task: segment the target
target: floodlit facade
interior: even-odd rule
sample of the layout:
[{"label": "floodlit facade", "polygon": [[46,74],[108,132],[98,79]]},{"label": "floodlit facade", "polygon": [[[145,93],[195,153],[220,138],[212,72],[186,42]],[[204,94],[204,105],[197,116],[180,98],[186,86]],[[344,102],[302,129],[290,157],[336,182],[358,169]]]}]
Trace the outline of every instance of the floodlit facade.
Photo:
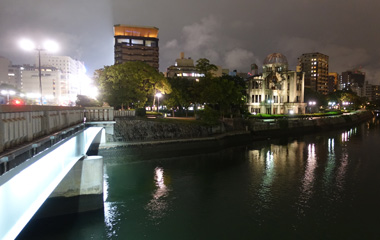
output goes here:
[{"label": "floodlit facade", "polygon": [[328,94],[328,84],[329,62],[329,56],[317,52],[312,53],[307,53],[303,54],[298,60],[299,61],[300,71],[305,72],[305,88],[309,88],[324,95]]},{"label": "floodlit facade", "polygon": [[120,64],[125,62],[134,61],[141,61],[146,63],[158,70],[159,68],[159,58],[158,33],[159,29],[155,27],[142,26],[122,25],[114,25],[114,33],[115,43],[114,48],[115,64]]},{"label": "floodlit facade", "polygon": [[[248,78],[247,83],[247,103],[248,111],[253,114],[263,113],[266,114],[301,114],[305,113],[306,102],[304,104],[304,73],[288,70],[288,63],[286,57],[280,53],[274,53],[267,56],[263,63],[263,73],[254,75]],[[257,73],[257,71],[252,71],[252,73]]]},{"label": "floodlit facade", "polygon": [[[61,79],[59,80],[60,90],[60,98],[59,100],[60,104],[68,105],[76,100],[78,94],[82,94],[81,93],[85,87],[83,82],[87,81],[86,70],[83,62],[74,59],[68,56],[58,56],[47,54],[41,54],[41,67],[52,67],[60,70],[62,74],[61,75]],[[36,65],[38,66],[38,61]]]},{"label": "floodlit facade", "polygon": [[[52,67],[41,67],[41,76],[42,94],[43,104],[55,105],[59,104],[59,100],[61,96],[61,86],[60,86],[62,75],[61,71],[59,69]],[[21,68],[22,72],[22,86],[20,90],[25,93],[26,97],[30,99],[34,100],[39,103],[40,97],[39,69],[35,66],[25,65]]]}]

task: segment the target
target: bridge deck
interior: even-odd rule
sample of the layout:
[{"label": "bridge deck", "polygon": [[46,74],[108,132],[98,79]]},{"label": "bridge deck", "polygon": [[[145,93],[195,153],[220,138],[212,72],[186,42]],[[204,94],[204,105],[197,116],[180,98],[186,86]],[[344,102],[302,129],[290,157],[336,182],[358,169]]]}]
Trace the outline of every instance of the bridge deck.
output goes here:
[{"label": "bridge deck", "polygon": [[0,239],[14,239],[24,227],[65,176],[79,159],[83,158],[95,138],[99,139],[102,128],[98,127],[91,127],[79,132],[69,138],[58,143],[36,155],[7,172],[0,177]]}]

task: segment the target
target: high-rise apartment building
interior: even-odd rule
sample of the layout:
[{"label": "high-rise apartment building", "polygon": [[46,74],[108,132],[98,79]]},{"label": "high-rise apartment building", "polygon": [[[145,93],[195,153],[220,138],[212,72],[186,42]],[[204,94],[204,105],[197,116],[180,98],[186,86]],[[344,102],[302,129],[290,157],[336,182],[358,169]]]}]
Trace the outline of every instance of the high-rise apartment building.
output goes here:
[{"label": "high-rise apartment building", "polygon": [[298,60],[301,71],[305,73],[305,88],[309,88],[317,92],[321,93],[325,95],[328,93],[328,84],[329,62],[329,57],[321,53],[316,52],[312,53],[308,53],[302,54]]},{"label": "high-rise apartment building", "polygon": [[155,27],[140,26],[124,25],[114,25],[114,33],[115,43],[114,48],[115,64],[119,64],[130,61],[140,61],[145,62],[158,70],[159,66],[159,60],[158,33],[159,29]]}]

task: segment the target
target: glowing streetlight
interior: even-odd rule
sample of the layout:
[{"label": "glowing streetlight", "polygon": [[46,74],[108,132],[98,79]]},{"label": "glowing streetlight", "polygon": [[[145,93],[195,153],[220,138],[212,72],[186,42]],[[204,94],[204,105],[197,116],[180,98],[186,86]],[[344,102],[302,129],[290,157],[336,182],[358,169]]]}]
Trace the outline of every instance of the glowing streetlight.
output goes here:
[{"label": "glowing streetlight", "polygon": [[314,101],[309,101],[308,103],[309,107],[309,111],[311,114],[312,110],[311,112],[312,106],[315,106],[316,104],[316,102]]},{"label": "glowing streetlight", "polygon": [[158,101],[157,107],[158,105],[157,109],[157,112],[159,112],[159,100],[162,96],[162,93],[158,92],[158,94],[157,92],[155,96],[157,97],[157,103]]},{"label": "glowing streetlight", "polygon": [[54,52],[58,51],[59,48],[57,43],[53,41],[49,40],[45,41],[43,45],[43,47],[39,46],[36,47],[36,46],[33,41],[32,41],[28,39],[22,39],[19,43],[22,49],[28,51],[36,50],[38,52],[39,62],[39,78],[40,98],[40,105],[42,105],[43,104],[42,99],[42,94],[41,67],[41,51],[45,51]]}]

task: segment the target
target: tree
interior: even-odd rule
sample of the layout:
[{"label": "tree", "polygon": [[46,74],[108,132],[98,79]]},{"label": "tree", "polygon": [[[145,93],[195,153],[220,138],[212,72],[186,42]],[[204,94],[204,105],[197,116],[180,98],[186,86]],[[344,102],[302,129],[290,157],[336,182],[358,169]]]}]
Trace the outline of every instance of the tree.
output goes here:
[{"label": "tree", "polygon": [[223,117],[227,114],[233,114],[233,113],[241,110],[244,105],[243,95],[244,95],[243,88],[239,80],[228,76],[224,76],[217,78],[210,78],[202,79],[201,83],[202,85],[201,99],[206,103],[207,103],[215,109],[219,111],[221,116]]},{"label": "tree", "polygon": [[164,76],[155,69],[144,62],[137,61],[133,62],[126,62],[122,64],[107,66],[103,69],[98,71],[99,75],[98,80],[102,95],[102,100],[108,102],[111,106],[120,107],[126,106],[127,107],[143,107],[147,101],[149,96],[154,95],[156,90],[160,90],[163,94],[170,93],[171,89],[170,86]]},{"label": "tree", "polygon": [[[187,79],[179,78],[169,78],[168,81],[171,86],[172,90],[165,102],[167,106],[173,109],[174,108],[179,107],[180,110],[184,107],[187,109],[194,100],[193,96],[192,95],[191,87],[193,83],[193,81]],[[174,117],[174,110],[172,113]],[[186,114],[187,116],[187,112],[186,110]]]},{"label": "tree", "polygon": [[212,71],[215,71],[219,68],[216,65],[212,64],[211,64],[209,60],[205,58],[200,58],[200,59],[196,61],[196,68],[198,71],[200,73],[205,75],[205,77],[211,77],[212,75]]},{"label": "tree", "polygon": [[85,107],[97,107],[101,105],[97,100],[87,97],[89,96],[81,95],[77,95],[76,105],[78,106]]}]

